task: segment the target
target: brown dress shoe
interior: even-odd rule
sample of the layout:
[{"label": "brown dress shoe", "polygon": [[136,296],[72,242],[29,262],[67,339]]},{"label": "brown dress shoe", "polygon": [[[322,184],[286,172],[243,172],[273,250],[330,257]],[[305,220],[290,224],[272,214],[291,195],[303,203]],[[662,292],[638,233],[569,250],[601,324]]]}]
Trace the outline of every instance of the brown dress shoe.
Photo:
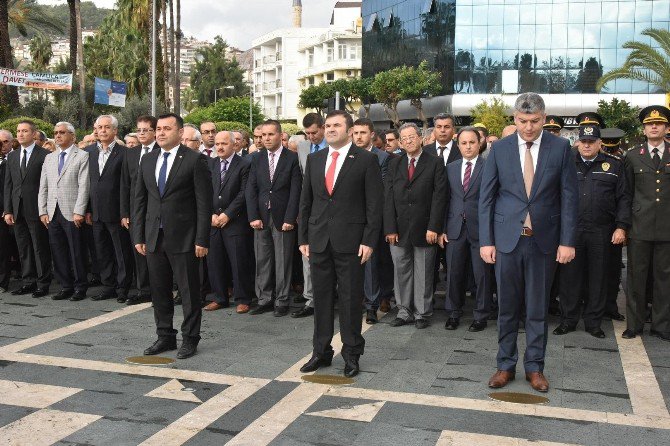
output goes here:
[{"label": "brown dress shoe", "polygon": [[506,386],[507,384],[515,379],[515,372],[513,371],[497,370],[495,374],[489,379],[488,386],[491,388],[501,388]]},{"label": "brown dress shoe", "polygon": [[379,310],[384,313],[388,313],[390,310],[390,303],[388,299],[383,299],[380,304]]},{"label": "brown dress shoe", "polygon": [[549,388],[549,384],[547,380],[544,376],[542,372],[530,372],[526,374],[526,380],[530,382],[531,387],[535,390],[541,392],[547,392]]},{"label": "brown dress shoe", "polygon": [[206,311],[215,311],[225,307],[224,306],[216,302],[211,302],[203,308]]},{"label": "brown dress shoe", "polygon": [[249,305],[245,304],[238,304],[236,308],[236,312],[239,314],[248,313],[250,309]]}]

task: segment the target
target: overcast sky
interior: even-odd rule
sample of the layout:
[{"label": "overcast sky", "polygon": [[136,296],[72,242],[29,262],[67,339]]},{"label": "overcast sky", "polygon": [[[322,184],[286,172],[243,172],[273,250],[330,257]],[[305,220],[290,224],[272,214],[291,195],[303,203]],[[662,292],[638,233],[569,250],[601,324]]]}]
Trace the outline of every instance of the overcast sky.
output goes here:
[{"label": "overcast sky", "polygon": [[[292,26],[292,0],[181,0],[182,12],[182,29],[186,36],[192,36],[204,40],[211,40],[217,35],[221,35],[230,45],[245,50],[250,48],[252,40],[275,29]],[[327,27],[330,21],[332,9],[337,0],[302,0],[303,8],[303,27]],[[112,8],[116,0],[92,0],[95,4],[101,7]],[[67,0],[37,0],[40,4],[65,4]]]}]

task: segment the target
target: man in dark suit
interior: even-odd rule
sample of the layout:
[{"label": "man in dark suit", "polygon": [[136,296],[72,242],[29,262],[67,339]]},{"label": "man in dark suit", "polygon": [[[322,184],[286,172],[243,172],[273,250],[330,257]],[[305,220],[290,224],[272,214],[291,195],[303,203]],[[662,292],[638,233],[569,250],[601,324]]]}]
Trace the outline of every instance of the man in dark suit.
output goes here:
[{"label": "man in dark suit", "polygon": [[630,150],[624,160],[625,175],[629,190],[632,195],[632,224],[630,229],[627,253],[628,257],[628,289],[626,307],[627,328],[623,333],[622,338],[630,339],[642,334],[646,313],[646,296],[647,278],[650,272],[653,277],[652,321],[650,334],[666,341],[670,341],[670,300],[667,295],[670,285],[670,209],[670,143],[664,141],[664,137],[670,127],[670,110],[662,106],[649,106],[641,111],[640,116],[647,142],[641,146]]},{"label": "man in dark suit", "polygon": [[547,335],[547,318],[550,289],[557,262],[564,264],[572,260],[575,254],[575,233],[578,209],[578,192],[576,171],[573,154],[568,141],[542,130],[545,119],[544,100],[537,93],[523,93],[516,99],[514,115],[518,133],[497,142],[488,157],[482,175],[479,210],[480,253],[485,262],[494,264],[498,286],[499,318],[499,347],[497,359],[497,371],[488,382],[491,388],[501,388],[514,378],[518,358],[517,341],[520,314],[524,301],[526,312],[525,326],[527,346],[524,358],[526,377],[534,390],[547,392],[549,385],[543,374]]},{"label": "man in dark suit", "polygon": [[208,269],[212,272],[210,279],[215,298],[204,309],[210,312],[229,306],[228,290],[234,286],[234,297],[237,313],[245,313],[249,311],[249,306],[254,295],[254,271],[252,247],[253,234],[247,216],[245,194],[249,173],[249,162],[236,154],[234,148],[234,137],[230,131],[222,131],[215,136],[215,147],[217,158],[210,160],[211,182],[213,197],[213,208],[210,235],[210,249],[207,257]]},{"label": "man in dark suit", "polygon": [[90,212],[86,218],[92,222],[95,247],[103,288],[101,293],[92,297],[92,300],[102,300],[115,298],[122,303],[126,301],[133,276],[133,255],[128,230],[121,225],[120,202],[120,190],[122,171],[127,147],[117,144],[115,140],[118,129],[118,120],[110,115],[100,115],[95,122],[99,142],[84,149],[89,153],[90,197]]},{"label": "man in dark suit", "polygon": [[385,183],[384,229],[394,262],[395,280],[394,284],[396,303],[399,308],[397,316],[390,324],[395,327],[401,326],[413,321],[418,330],[428,327],[433,308],[434,265],[438,238],[443,232],[446,192],[446,181],[442,161],[422,150],[420,129],[413,123],[402,124],[399,131],[405,153],[391,161]]},{"label": "man in dark suit", "polygon": [[[393,268],[382,269],[387,264],[382,264],[381,259],[382,252],[389,249],[381,230],[378,242],[374,247],[371,258],[365,265],[364,288],[365,294],[366,324],[377,324],[377,313],[382,299],[391,299],[393,291]],[[366,118],[360,118],[354,122],[353,133],[353,144],[370,152],[377,156],[383,182],[385,180],[392,155],[373,146],[372,141],[375,135],[373,122]]]},{"label": "man in dark suit", "polygon": [[466,277],[467,264],[464,259],[470,258],[476,290],[474,312],[474,320],[468,330],[474,332],[485,330],[491,309],[493,289],[493,267],[485,263],[479,254],[479,217],[478,212],[480,188],[485,160],[480,156],[481,136],[475,127],[464,127],[459,131],[456,144],[463,158],[446,165],[448,183],[445,230],[441,240],[443,246],[446,242],[446,257],[448,266],[447,279],[447,290],[445,306],[449,317],[445,325],[446,330],[455,330],[459,324],[467,286]]},{"label": "man in dark suit", "polygon": [[254,230],[254,249],[256,261],[256,292],[259,305],[248,313],[255,315],[274,310],[274,316],[279,317],[288,315],[290,286],[292,276],[293,254],[295,243],[297,218],[302,180],[297,154],[281,147],[281,126],[278,121],[268,120],[263,125],[262,131],[264,147],[252,159],[246,193],[246,201],[249,223]]},{"label": "man in dark suit", "polygon": [[361,320],[364,273],[364,265],[369,259],[378,240],[382,214],[383,188],[377,156],[353,145],[351,139],[353,120],[348,113],[336,110],[327,114],[325,126],[328,148],[309,155],[300,204],[299,242],[302,255],[309,257],[314,290],[315,316],[315,328],[313,340],[313,356],[301,369],[302,373],[312,372],[321,367],[330,365],[334,353],[331,344],[333,333],[335,289],[338,295],[340,334],[343,342],[342,355],[345,361],[344,374],[348,377],[354,377],[359,371],[359,357],[363,354],[365,342],[361,334]]},{"label": "man in dark suit", "polygon": [[[10,228],[3,218],[0,222],[0,293],[5,293],[8,289],[11,274],[10,267],[11,247],[14,242],[10,232]],[[0,215],[4,215],[4,190],[6,167],[7,167],[6,156],[12,149],[12,141],[13,137],[9,131],[5,130],[0,130]]]},{"label": "man in dark suit", "polygon": [[181,327],[183,342],[177,354],[178,359],[191,358],[196,352],[200,336],[201,314],[200,282],[198,266],[198,259],[207,255],[212,211],[212,190],[207,158],[180,144],[183,128],[183,119],[175,114],[169,113],[159,117],[156,129],[157,141],[162,150],[150,153],[142,158],[138,175],[133,204],[133,238],[137,251],[147,256],[152,300],[157,328],[158,340],[143,353],[153,355],[176,349],[176,331],[173,327],[174,304],[172,291],[174,278],[182,295],[184,319]]},{"label": "man in dark suit", "polygon": [[440,113],[433,118],[434,124],[434,128],[435,142],[423,147],[424,151],[442,159],[445,166],[453,161],[461,158],[461,154],[453,140],[455,132],[455,121],[453,116],[445,113]]},{"label": "man in dark suit", "polygon": [[[120,190],[120,203],[121,225],[128,230],[132,237],[132,223],[130,219],[132,210],[132,204],[139,166],[143,157],[152,152],[160,150],[155,141],[155,132],[157,120],[154,116],[144,115],[139,117],[136,122],[137,133],[141,146],[129,148],[126,154],[122,168]],[[129,296],[126,301],[127,306],[151,301],[149,278],[146,256],[142,255],[134,249],[134,242],[130,240],[134,259],[134,281],[137,289],[136,293]]]},{"label": "man in dark suit", "polygon": [[18,295],[33,293],[34,298],[47,295],[52,278],[51,254],[47,229],[40,221],[38,209],[38,197],[42,167],[45,158],[50,152],[34,143],[34,139],[37,128],[32,121],[24,120],[17,125],[17,140],[21,146],[8,154],[6,171],[4,179],[4,220],[6,224],[13,227],[20,258],[23,286],[12,293]]}]

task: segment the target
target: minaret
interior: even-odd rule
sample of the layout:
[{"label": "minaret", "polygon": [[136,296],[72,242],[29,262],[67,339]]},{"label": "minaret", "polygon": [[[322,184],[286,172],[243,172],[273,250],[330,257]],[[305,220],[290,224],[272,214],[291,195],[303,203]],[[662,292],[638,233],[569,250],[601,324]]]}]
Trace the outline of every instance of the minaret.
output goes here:
[{"label": "minaret", "polygon": [[299,28],[302,26],[302,4],[301,0],[293,0],[293,23],[294,27]]}]

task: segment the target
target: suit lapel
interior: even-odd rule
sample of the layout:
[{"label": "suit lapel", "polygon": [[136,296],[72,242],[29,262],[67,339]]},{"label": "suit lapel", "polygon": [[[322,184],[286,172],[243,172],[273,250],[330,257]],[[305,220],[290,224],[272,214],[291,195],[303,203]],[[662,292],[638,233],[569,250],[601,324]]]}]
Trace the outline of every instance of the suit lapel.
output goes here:
[{"label": "suit lapel", "polygon": [[645,164],[650,168],[654,170],[656,170],[656,166],[654,164],[646,144],[645,144],[641,146],[639,151],[638,151],[641,161]]},{"label": "suit lapel", "polygon": [[550,150],[549,145],[546,140],[546,135],[543,135],[540,143],[540,147],[538,155],[538,160],[537,162],[529,199],[529,201],[533,198],[539,187],[546,166],[547,158],[550,154]]},{"label": "suit lapel", "polygon": [[[26,174],[23,178],[22,176],[22,183],[26,176],[28,176],[27,174],[35,163],[35,159],[38,155],[39,154],[39,150],[41,147],[37,145],[35,145],[33,149],[27,164],[26,169]],[[20,163],[19,165],[19,172],[20,170]]]},{"label": "suit lapel", "polygon": [[[224,187],[227,183],[232,173],[234,168],[236,168],[239,162],[238,156],[233,156],[232,160],[231,160],[227,169],[226,174],[222,182],[219,180],[220,182],[220,186],[219,191],[223,190]],[[220,180],[220,167],[221,161],[219,161],[219,178]]]},{"label": "suit lapel", "polygon": [[145,185],[148,189],[150,188],[156,195],[160,197],[155,171],[157,162],[160,155],[160,149],[156,149],[148,153],[144,158],[146,159],[144,167],[140,164],[138,168],[140,172],[138,173],[140,181],[143,181],[145,177],[144,176],[145,173],[143,169],[148,169],[149,178],[152,180],[147,183],[145,180]]},{"label": "suit lapel", "polygon": [[[59,176],[59,181],[65,173],[69,167],[73,162],[74,158],[78,156],[80,150],[75,147],[74,146],[68,156],[66,156],[66,159],[65,164],[62,169],[61,173]],[[58,159],[60,155],[59,151],[58,154],[56,158],[56,166],[58,166]]]},{"label": "suit lapel", "polygon": [[108,167],[113,161],[117,155],[119,150],[120,150],[116,143],[110,154],[103,168],[102,172],[100,172],[100,176],[102,176],[108,169]]},{"label": "suit lapel", "polygon": [[[276,179],[281,171],[284,167],[287,162],[286,160],[287,156],[288,155],[284,152],[289,149],[287,149],[283,148],[279,157],[276,161],[274,175],[271,182],[271,190],[273,187]],[[268,165],[268,178],[269,176],[269,163]]]},{"label": "suit lapel", "polygon": [[166,180],[165,191],[164,189],[163,197],[166,195],[170,187],[171,183],[173,179],[177,174],[180,166],[183,160],[183,151],[189,149],[186,149],[181,146],[179,146],[175,155],[175,158],[171,167],[170,171]]},{"label": "suit lapel", "polygon": [[341,180],[346,174],[354,163],[357,155],[357,147],[352,144],[347,154],[343,164],[337,177],[333,189],[333,196],[338,186],[341,182]]},{"label": "suit lapel", "polygon": [[408,156],[405,152],[401,157],[403,159],[399,162],[399,166],[400,174],[406,185],[409,181],[408,176],[408,167],[409,165]]},{"label": "suit lapel", "polygon": [[[464,197],[465,196],[469,195],[472,190],[476,180],[481,171],[482,167],[482,158],[480,157],[479,156],[472,171],[468,190],[464,193]],[[461,160],[461,164],[462,166],[462,162],[466,162],[462,159]]]},{"label": "suit lapel", "polygon": [[508,157],[515,175],[521,196],[522,196],[528,199],[526,192],[524,183],[522,166],[520,161],[519,152],[518,138],[515,137],[510,140],[508,147],[509,152]]},{"label": "suit lapel", "polygon": [[409,183],[413,183],[416,179],[425,169],[428,162],[427,158],[421,155],[416,163],[415,170],[412,179]]}]

